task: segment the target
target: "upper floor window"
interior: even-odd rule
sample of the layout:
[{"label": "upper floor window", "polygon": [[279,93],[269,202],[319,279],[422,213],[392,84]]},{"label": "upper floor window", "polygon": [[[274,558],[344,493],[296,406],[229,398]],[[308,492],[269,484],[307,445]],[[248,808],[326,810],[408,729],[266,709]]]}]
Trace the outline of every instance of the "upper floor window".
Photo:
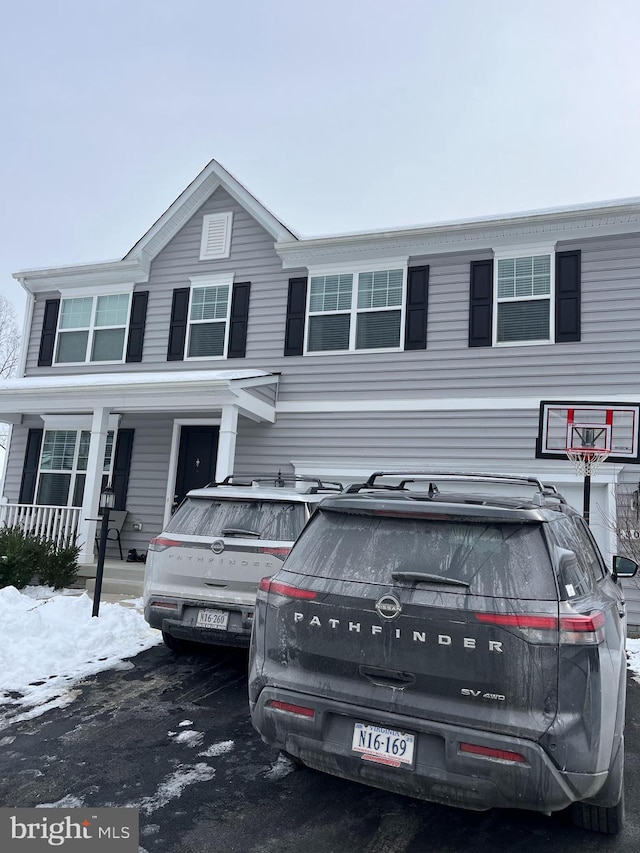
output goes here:
[{"label": "upper floor window", "polygon": [[58,324],[55,363],[60,364],[94,362],[119,362],[123,361],[131,297],[129,293],[114,294],[62,299]]},{"label": "upper floor window", "polygon": [[203,280],[193,279],[194,284],[191,289],[188,316],[188,329],[187,358],[224,357],[227,347],[232,281],[231,275]]},{"label": "upper floor window", "polygon": [[549,343],[552,339],[553,319],[553,292],[552,259],[550,254],[520,257],[497,258],[497,285],[494,290],[496,301],[494,316],[494,341],[498,344],[509,344],[540,341]]},{"label": "upper floor window", "polygon": [[402,344],[405,304],[405,269],[398,269],[365,271],[354,273],[315,275],[310,277],[306,352],[320,352],[350,350],[399,349]]},{"label": "upper floor window", "polygon": [[224,213],[205,215],[203,221],[200,252],[200,260],[229,258],[233,215],[231,211]]}]

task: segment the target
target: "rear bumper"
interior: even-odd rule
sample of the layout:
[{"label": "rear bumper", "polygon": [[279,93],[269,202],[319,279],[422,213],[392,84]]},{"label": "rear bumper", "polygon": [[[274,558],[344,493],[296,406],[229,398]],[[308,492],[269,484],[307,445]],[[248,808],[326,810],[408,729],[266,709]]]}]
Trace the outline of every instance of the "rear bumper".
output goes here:
[{"label": "rear bumper", "polygon": [[[331,702],[291,691],[266,687],[251,706],[252,723],[267,744],[285,751],[310,767],[344,778],[431,802],[477,810],[496,808],[517,808],[545,812],[558,811],[577,801],[593,797],[604,783],[607,774],[573,774],[560,771],[536,742],[397,714],[386,713],[338,702]],[[353,730],[356,721],[416,734],[414,768],[390,767],[363,759],[351,749]],[[508,762],[460,751],[460,742],[522,754],[524,762]],[[314,718],[299,716],[267,707],[271,700],[314,708]]]},{"label": "rear bumper", "polygon": [[[144,617],[151,627],[157,628],[178,639],[205,644],[230,646],[248,648],[250,641],[254,608],[223,603],[189,599],[179,600],[167,598],[166,604],[175,604],[175,607],[155,606],[147,602],[144,608]],[[229,612],[228,622],[226,631],[196,626],[198,610],[225,610]],[[153,601],[162,601],[161,597],[154,596]]]}]

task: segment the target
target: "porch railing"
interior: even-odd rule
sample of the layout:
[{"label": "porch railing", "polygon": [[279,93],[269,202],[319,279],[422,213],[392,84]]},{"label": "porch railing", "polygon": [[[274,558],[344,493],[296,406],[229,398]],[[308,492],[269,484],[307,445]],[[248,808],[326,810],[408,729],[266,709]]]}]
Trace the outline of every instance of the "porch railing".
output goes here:
[{"label": "porch railing", "polygon": [[25,504],[0,504],[0,527],[10,527],[19,526],[26,532],[51,540],[61,547],[73,544],[78,530],[81,507],[71,507],[48,506]]}]

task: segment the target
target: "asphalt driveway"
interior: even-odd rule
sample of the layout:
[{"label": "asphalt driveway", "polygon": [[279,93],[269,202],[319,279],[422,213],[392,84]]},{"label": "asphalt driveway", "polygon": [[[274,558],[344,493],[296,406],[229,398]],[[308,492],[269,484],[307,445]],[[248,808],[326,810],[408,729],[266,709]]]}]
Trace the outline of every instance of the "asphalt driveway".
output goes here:
[{"label": "asphalt driveway", "polygon": [[475,813],[426,804],[306,770],[295,771],[257,737],[249,721],[246,692],[246,654],[214,651],[177,657],[160,645],[136,656],[121,669],[104,672],[79,684],[73,702],[32,720],[10,723],[0,730],[0,806],[25,807],[39,805],[134,806],[140,809],[140,849],[149,853],[271,853],[303,850],[307,853],[405,853],[525,850],[529,853],[577,853],[640,850],[640,685],[629,678],[627,722],[627,829],[613,838],[577,830],[561,814],[549,817],[521,812],[498,811]]}]

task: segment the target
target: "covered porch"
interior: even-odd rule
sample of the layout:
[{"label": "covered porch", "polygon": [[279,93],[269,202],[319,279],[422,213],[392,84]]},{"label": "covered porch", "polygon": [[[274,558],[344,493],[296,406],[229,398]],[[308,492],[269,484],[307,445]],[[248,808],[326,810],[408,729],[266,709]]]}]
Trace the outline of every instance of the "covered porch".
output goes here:
[{"label": "covered porch", "polygon": [[[0,500],[0,525],[17,526],[65,545],[75,541],[80,545],[80,566],[93,565],[100,490],[109,481],[119,501],[115,509],[131,511],[129,478],[132,451],[139,454],[135,477],[153,478],[152,497],[159,525],[169,518],[176,501],[176,482],[180,473],[181,431],[202,429],[214,423],[216,439],[208,478],[219,480],[233,472],[239,417],[258,422],[274,423],[278,376],[260,370],[228,370],[168,371],[153,373],[126,371],[116,374],[40,376],[0,381],[0,420],[12,424],[12,433]],[[168,447],[151,461],[145,461],[146,439],[142,432],[133,440],[135,418],[148,424],[167,423]],[[128,533],[133,542],[142,524],[131,522]],[[150,498],[137,491],[137,509]],[[107,557],[120,556],[112,546]],[[129,544],[123,536],[123,551]]]}]

